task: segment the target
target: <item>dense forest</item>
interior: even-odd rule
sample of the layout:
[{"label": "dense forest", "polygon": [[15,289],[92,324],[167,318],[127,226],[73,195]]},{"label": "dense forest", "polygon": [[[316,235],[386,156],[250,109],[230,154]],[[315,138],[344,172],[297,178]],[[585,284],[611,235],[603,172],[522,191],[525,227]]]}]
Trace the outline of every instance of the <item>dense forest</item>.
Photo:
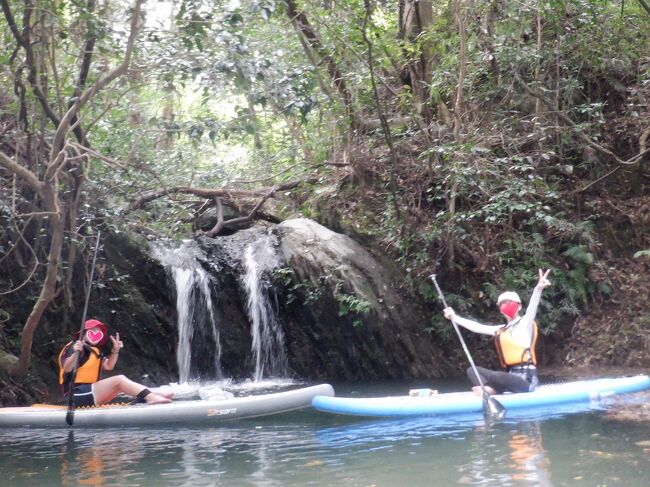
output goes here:
[{"label": "dense forest", "polygon": [[[0,121],[0,378],[7,383],[22,380],[41,352],[35,350],[44,316],[55,316],[62,335],[77,327],[96,230],[180,239],[200,234],[216,238],[256,221],[278,222],[299,214],[352,237],[374,253],[395,260],[405,276],[402,285],[434,305],[437,297],[426,276],[435,271],[448,291],[447,299],[459,312],[495,318],[493,300],[504,287],[530,292],[540,268],[552,268],[553,286],[544,293],[542,331],[555,347],[551,362],[568,365],[591,363],[647,366],[650,274],[650,4],[645,0],[550,0],[433,2],[429,0],[149,0],[2,0]],[[450,328],[438,313],[425,325],[430,332]],[[120,280],[118,271],[102,269],[111,279]]]}]

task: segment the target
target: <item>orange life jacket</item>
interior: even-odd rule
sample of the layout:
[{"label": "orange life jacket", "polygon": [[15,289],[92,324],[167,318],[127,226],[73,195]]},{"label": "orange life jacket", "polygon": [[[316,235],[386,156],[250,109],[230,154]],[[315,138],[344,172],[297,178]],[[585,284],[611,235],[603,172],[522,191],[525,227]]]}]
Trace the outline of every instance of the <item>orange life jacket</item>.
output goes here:
[{"label": "orange life jacket", "polygon": [[[99,349],[96,347],[90,347],[90,350],[88,358],[84,363],[77,368],[75,379],[76,384],[82,383],[91,384],[99,380],[102,366],[102,358]],[[64,385],[64,377],[66,373],[64,372],[63,367],[64,355],[67,349],[73,345],[73,342],[70,342],[62,349],[58,356],[59,372],[59,383]]]},{"label": "orange life jacket", "polygon": [[536,321],[533,324],[533,337],[529,348],[523,347],[514,341],[512,334],[512,327],[505,326],[496,331],[495,338],[495,344],[500,363],[505,368],[520,365],[536,365],[537,361],[535,351],[535,347],[538,336],[538,327]]}]

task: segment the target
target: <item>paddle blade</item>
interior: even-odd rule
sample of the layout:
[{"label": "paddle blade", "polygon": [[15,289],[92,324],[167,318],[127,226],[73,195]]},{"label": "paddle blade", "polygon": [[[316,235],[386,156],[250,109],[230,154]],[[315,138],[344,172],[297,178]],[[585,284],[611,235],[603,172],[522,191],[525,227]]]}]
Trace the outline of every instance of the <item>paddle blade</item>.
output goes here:
[{"label": "paddle blade", "polygon": [[70,426],[72,426],[74,421],[74,411],[73,409],[69,409],[66,414],[66,423]]},{"label": "paddle blade", "polygon": [[483,411],[485,416],[490,419],[494,419],[498,420],[502,419],[505,415],[506,411],[505,407],[497,400],[493,397],[487,394],[483,394]]}]

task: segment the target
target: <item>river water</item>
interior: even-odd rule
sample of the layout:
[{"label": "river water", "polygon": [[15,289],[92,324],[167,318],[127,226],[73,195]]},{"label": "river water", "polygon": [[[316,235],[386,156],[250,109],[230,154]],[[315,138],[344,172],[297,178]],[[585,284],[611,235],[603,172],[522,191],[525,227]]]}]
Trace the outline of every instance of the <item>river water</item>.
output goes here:
[{"label": "river water", "polygon": [[[508,412],[505,420],[488,425],[481,415],[452,418],[372,419],[342,417],[306,410],[269,417],[222,424],[217,427],[184,427],[113,429],[0,429],[0,486],[49,486],[64,485],[123,486],[356,486],[364,487],[419,486],[646,486],[650,477],[650,423],[615,420],[605,407],[584,407],[553,411]],[[433,383],[389,382],[366,384],[335,384],[337,395],[344,396],[397,395],[415,387],[432,387],[444,392],[467,386],[463,381],[442,381]]]}]

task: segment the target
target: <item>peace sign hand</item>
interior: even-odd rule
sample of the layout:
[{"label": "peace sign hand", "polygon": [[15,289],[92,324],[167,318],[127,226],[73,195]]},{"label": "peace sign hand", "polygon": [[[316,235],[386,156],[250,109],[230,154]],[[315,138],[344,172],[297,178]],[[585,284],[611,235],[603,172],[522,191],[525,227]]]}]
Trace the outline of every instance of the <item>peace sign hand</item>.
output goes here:
[{"label": "peace sign hand", "polygon": [[120,349],[123,348],[123,343],[120,339],[119,334],[119,332],[114,335],[111,335],[110,338],[112,342],[112,351],[116,353],[119,353]]},{"label": "peace sign hand", "polygon": [[551,285],[551,283],[547,278],[551,270],[551,269],[546,270],[545,272],[540,269],[539,270],[539,280],[537,286],[539,289],[543,289]]}]

